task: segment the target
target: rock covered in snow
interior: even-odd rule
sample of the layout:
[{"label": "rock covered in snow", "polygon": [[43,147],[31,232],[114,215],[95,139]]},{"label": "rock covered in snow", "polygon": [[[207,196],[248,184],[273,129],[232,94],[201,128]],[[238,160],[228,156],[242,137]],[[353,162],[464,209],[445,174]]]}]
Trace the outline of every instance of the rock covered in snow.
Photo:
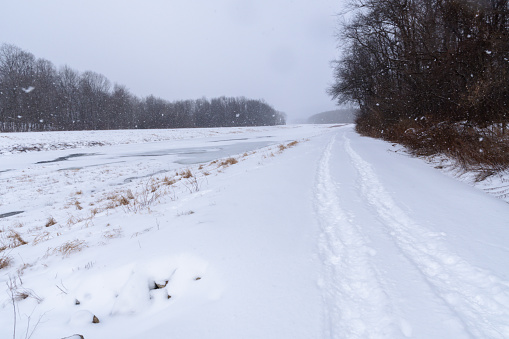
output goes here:
[{"label": "rock covered in snow", "polygon": [[76,312],[71,316],[70,323],[72,325],[83,325],[91,323],[98,323],[100,322],[98,318],[91,312],[87,310],[81,310]]}]

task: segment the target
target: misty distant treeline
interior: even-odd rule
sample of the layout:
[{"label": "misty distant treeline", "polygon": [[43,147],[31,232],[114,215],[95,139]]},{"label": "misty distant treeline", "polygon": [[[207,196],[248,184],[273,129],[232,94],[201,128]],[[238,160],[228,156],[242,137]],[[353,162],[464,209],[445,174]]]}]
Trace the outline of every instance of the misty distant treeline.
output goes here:
[{"label": "misty distant treeline", "polygon": [[234,98],[222,97],[209,100],[203,99],[170,102],[153,96],[141,99],[130,93],[125,86],[111,83],[104,75],[89,71],[81,73],[67,66],[58,69],[48,60],[36,59],[34,55],[10,44],[1,44],[0,49],[0,132],[66,130],[133,129],[250,126],[285,124],[285,115],[277,111],[262,100],[254,100],[241,97]]},{"label": "misty distant treeline", "polygon": [[307,123],[314,124],[325,124],[348,123],[352,123],[355,121],[355,117],[357,113],[358,109],[354,108],[344,108],[330,111],[322,112],[314,115],[308,118]]}]

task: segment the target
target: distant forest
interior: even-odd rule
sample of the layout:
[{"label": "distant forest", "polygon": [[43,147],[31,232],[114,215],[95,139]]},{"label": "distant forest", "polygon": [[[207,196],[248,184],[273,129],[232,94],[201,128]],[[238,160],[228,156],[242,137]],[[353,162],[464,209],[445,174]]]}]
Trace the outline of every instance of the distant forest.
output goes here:
[{"label": "distant forest", "polygon": [[151,95],[141,99],[130,93],[126,86],[111,83],[104,75],[89,71],[81,73],[67,66],[58,69],[48,60],[36,59],[34,55],[10,44],[1,44],[0,49],[0,132],[50,131],[61,130],[155,129],[168,128],[219,127],[277,125],[286,123],[285,114],[277,111],[263,100],[254,100],[241,97],[222,97],[209,100],[205,98],[170,102]]}]

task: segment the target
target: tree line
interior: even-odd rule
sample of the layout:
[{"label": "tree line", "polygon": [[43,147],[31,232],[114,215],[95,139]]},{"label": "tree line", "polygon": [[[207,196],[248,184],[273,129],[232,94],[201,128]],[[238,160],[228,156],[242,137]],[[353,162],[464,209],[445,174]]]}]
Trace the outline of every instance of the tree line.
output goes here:
[{"label": "tree line", "polygon": [[79,72],[67,66],[56,68],[50,61],[36,58],[30,53],[10,44],[1,44],[0,49],[0,132],[21,131],[84,130],[117,129],[182,128],[205,127],[254,126],[285,124],[285,114],[277,111],[263,100],[254,100],[241,97],[223,97],[211,99],[184,100],[171,102],[151,95],[145,98],[139,98],[132,94],[125,86],[111,83],[105,76],[91,71]]},{"label": "tree line", "polygon": [[482,127],[498,124],[505,127],[509,119],[509,11],[508,0],[355,0],[350,3],[352,18],[343,25],[339,37],[343,52],[342,58],[334,63],[335,84],[329,88],[329,93],[341,102],[354,100],[360,107],[357,123],[357,130],[377,135],[393,132],[405,121],[423,124],[452,123],[466,122],[474,126]]}]

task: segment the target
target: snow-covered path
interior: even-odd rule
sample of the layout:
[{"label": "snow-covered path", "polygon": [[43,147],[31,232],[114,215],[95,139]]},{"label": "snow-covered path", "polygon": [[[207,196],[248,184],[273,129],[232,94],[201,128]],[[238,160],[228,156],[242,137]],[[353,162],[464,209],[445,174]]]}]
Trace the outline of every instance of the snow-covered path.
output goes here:
[{"label": "snow-covered path", "polygon": [[[325,255],[326,271],[337,271],[333,275],[326,273],[325,293],[337,301],[327,306],[332,337],[413,337],[433,337],[448,338],[455,337],[504,338],[509,336],[509,289],[507,251],[507,236],[508,214],[503,203],[467,187],[461,187],[460,191],[453,190],[463,185],[452,179],[438,175],[415,159],[407,159],[384,150],[381,143],[357,136],[346,128],[331,138],[320,165],[318,186],[318,216],[327,216],[322,223],[323,232],[322,251]],[[480,253],[492,259],[497,265],[474,258]],[[463,237],[463,243],[448,240],[453,237]],[[385,174],[383,183],[378,176],[377,171]],[[330,194],[324,199],[319,198],[323,192]],[[478,240],[492,236],[490,242]],[[463,191],[469,191],[469,197],[462,196]],[[478,204],[475,209],[467,209],[472,204]],[[361,156],[361,152],[367,154],[366,159]],[[336,161],[329,160],[332,153]],[[404,181],[412,176],[417,179]],[[405,190],[405,197],[398,194]],[[375,158],[374,164],[368,161]]]},{"label": "snow-covered path", "polygon": [[[15,229],[29,244],[8,249],[12,267],[0,270],[0,284],[19,274],[20,291],[33,291],[41,300],[31,297],[18,301],[18,333],[24,333],[27,314],[34,320],[43,317],[32,338],[61,338],[78,332],[88,338],[486,338],[509,338],[509,208],[506,203],[441,173],[419,160],[396,152],[390,144],[357,135],[351,126],[311,126],[285,130],[267,147],[237,155],[238,164],[220,165],[216,161],[188,166],[196,182],[179,174],[185,164],[171,165],[171,172],[161,170],[170,166],[160,156],[144,158],[141,174],[161,171],[160,176],[172,176],[179,181],[164,191],[157,185],[166,185],[171,178],[151,178],[150,186],[162,194],[145,208],[136,210],[121,206],[101,210],[99,197],[123,194],[116,185],[109,185],[141,167],[136,158],[119,166],[97,163],[95,167],[84,167],[76,172],[51,170],[55,165],[28,167],[4,174],[9,185],[19,184],[24,196],[11,205],[28,212],[0,219],[4,240],[9,229]],[[44,222],[41,198],[34,193],[48,185],[48,178],[59,194],[45,204],[59,222],[68,213],[70,221],[45,228],[36,225]],[[12,304],[7,294],[0,296],[0,337],[12,337]],[[61,256],[57,246],[79,240],[86,244],[80,251]],[[145,176],[122,185],[131,190],[148,186]],[[94,182],[94,191],[83,188],[89,178],[99,178],[103,175],[105,182]],[[4,208],[15,197],[16,191],[4,190]],[[40,201],[31,210],[22,206],[24,200]],[[87,314],[97,315],[101,324],[88,323]],[[204,147],[197,141],[185,141],[186,148]],[[88,218],[79,218],[93,208],[100,210]],[[72,211],[76,200],[83,210]],[[246,137],[255,138],[257,133],[245,132]],[[277,135],[276,129],[262,132]],[[154,288],[159,281],[166,286]]]},{"label": "snow-covered path", "polygon": [[[364,160],[351,148],[349,140],[344,136],[346,150],[359,174],[360,180],[360,189],[364,202],[368,202],[383,224],[385,231],[392,239],[401,252],[418,270],[429,285],[433,293],[445,302],[455,316],[464,326],[465,331],[470,335],[477,337],[509,337],[509,332],[509,295],[507,289],[509,282],[501,279],[492,272],[474,266],[455,252],[442,237],[446,235],[441,233],[437,234],[429,229],[421,226],[404,212],[392,198],[378,179],[370,164]],[[436,191],[439,196],[441,192]]]},{"label": "snow-covered path", "polygon": [[322,231],[320,239],[320,254],[325,266],[325,273],[320,283],[323,290],[326,315],[325,330],[324,337],[375,337],[384,334],[393,337],[394,333],[391,328],[390,307],[370,258],[374,251],[367,244],[361,229],[355,223],[353,215],[349,214],[342,208],[339,196],[341,188],[331,173],[330,163],[336,136],[333,136],[327,146],[319,163],[315,190],[316,199],[315,203],[317,219]]}]

